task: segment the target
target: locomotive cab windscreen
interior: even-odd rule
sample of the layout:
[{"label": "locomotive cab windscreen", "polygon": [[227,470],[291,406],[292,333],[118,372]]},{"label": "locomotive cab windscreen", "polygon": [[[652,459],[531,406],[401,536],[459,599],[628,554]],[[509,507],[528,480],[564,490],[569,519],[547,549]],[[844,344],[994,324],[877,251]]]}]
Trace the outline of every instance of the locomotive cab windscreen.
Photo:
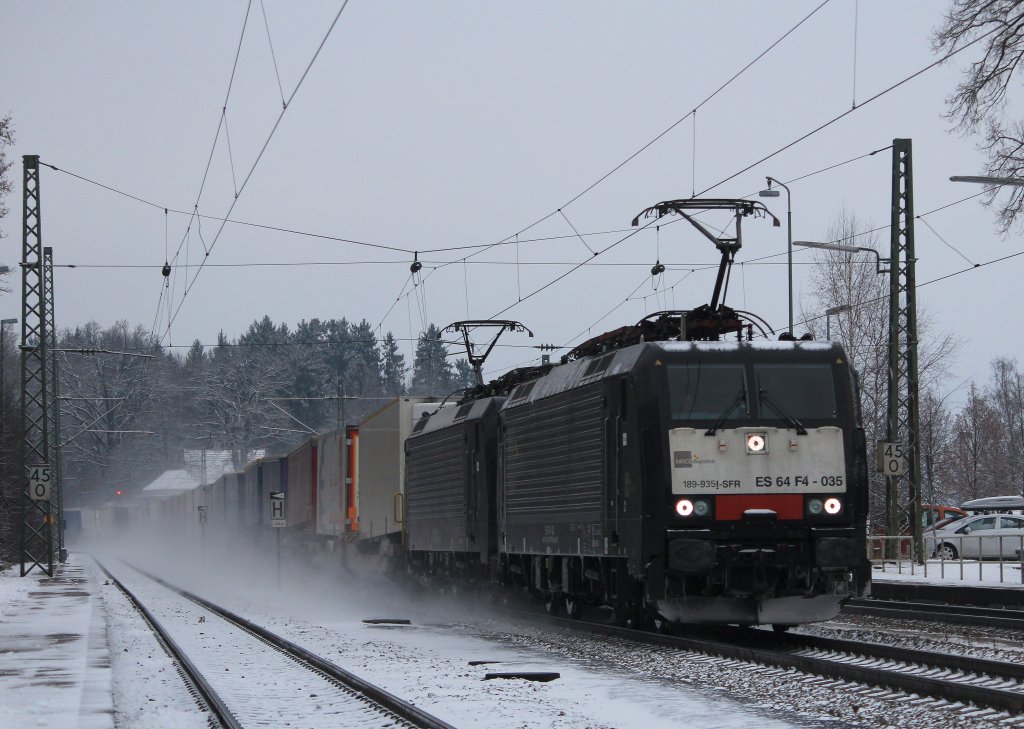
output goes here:
[{"label": "locomotive cab windscreen", "polygon": [[678,525],[685,527],[694,521],[721,522],[745,518],[789,520],[822,519],[848,522],[844,501],[847,480],[843,436],[837,408],[836,386],[831,363],[723,363],[691,362],[666,365],[669,399],[672,508]]}]

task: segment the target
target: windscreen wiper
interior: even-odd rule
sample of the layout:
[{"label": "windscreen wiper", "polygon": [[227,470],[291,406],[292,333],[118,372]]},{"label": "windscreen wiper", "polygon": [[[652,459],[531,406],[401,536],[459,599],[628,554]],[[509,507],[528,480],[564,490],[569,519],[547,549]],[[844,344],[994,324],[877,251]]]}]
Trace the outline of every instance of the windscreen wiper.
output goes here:
[{"label": "windscreen wiper", "polygon": [[727,408],[708,430],[705,432],[705,436],[714,436],[717,430],[721,427],[738,405],[746,400],[745,388],[741,388],[736,396]]},{"label": "windscreen wiper", "polygon": [[787,412],[784,409],[778,401],[765,389],[759,389],[759,396],[761,400],[768,403],[771,407],[782,419],[787,425],[795,429],[798,435],[807,435],[807,431],[802,424]]}]

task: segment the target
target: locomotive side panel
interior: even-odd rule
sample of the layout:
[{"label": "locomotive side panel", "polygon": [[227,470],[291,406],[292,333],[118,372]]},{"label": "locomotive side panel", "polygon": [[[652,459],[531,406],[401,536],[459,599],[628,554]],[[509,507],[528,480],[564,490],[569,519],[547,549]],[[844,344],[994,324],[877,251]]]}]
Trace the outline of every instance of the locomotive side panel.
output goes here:
[{"label": "locomotive side panel", "polygon": [[505,410],[503,415],[502,448],[502,530],[504,534],[504,552],[525,554],[605,555],[604,503],[606,447],[605,399],[602,384],[598,382]]},{"label": "locomotive side panel", "polygon": [[462,552],[469,549],[467,535],[468,507],[467,490],[467,453],[463,426],[454,426],[409,439],[406,445],[406,497],[408,549],[412,551]]},{"label": "locomotive side panel", "polygon": [[429,569],[434,571],[451,569],[451,565],[436,563],[441,555],[475,555],[472,562],[487,565],[496,552],[495,508],[497,433],[497,413],[505,397],[492,397],[466,403],[457,408],[443,409],[418,422],[406,445],[406,528],[409,552],[419,557],[431,552],[435,563]]}]

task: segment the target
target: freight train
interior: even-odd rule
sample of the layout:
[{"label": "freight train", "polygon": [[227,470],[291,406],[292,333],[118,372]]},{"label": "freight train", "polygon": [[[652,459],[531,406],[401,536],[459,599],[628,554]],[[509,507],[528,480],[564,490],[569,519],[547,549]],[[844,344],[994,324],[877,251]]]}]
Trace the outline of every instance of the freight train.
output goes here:
[{"label": "freight train", "polygon": [[[180,493],[148,506],[150,523],[168,525],[205,505],[203,518],[264,538],[271,532],[268,497],[272,490],[285,493],[287,543],[334,549],[353,542],[360,552],[379,554],[421,583],[525,591],[556,612],[578,617],[587,605],[608,608],[623,622],[665,626],[676,623],[772,624],[778,628],[835,617],[845,599],[869,592],[870,568],[865,549],[868,490],[865,441],[859,413],[856,376],[842,347],[836,343],[765,337],[761,319],[723,304],[741,219],[762,210],[757,202],[697,201],[709,209],[732,209],[736,216],[736,237],[716,240],[723,258],[711,303],[693,310],[660,312],[580,345],[557,364],[519,369],[470,390],[450,405],[435,398],[397,398],[358,425],[311,438],[285,457],[261,459],[195,493]],[[688,213],[695,201],[669,201],[644,212],[660,215],[676,212],[701,229]]]}]

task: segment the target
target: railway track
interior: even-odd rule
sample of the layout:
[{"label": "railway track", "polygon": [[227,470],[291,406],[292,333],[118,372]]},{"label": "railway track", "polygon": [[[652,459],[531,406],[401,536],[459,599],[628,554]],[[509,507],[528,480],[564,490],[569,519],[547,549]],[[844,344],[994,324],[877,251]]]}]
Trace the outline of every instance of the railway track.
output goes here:
[{"label": "railway track", "polygon": [[670,635],[545,615],[512,609],[508,614],[518,619],[639,643],[662,646],[691,652],[717,659],[798,671],[822,678],[865,684],[880,690],[916,694],[945,704],[958,703],[967,711],[1007,712],[1007,723],[1024,725],[1024,667],[1003,662],[898,648],[882,645],[803,635],[774,635],[765,631],[738,629],[695,632]]},{"label": "railway track", "polygon": [[873,598],[851,599],[843,608],[843,613],[851,615],[868,615],[872,616],[943,622],[954,624],[1018,630],[1024,630],[1024,610],[1017,608],[1009,608],[913,602],[898,600],[882,600]]},{"label": "railway track", "polygon": [[[211,726],[239,729],[252,725],[283,725],[302,717],[301,725],[361,727],[412,727],[424,729],[454,729],[451,725],[408,702],[305,649],[205,599],[173,585],[136,567],[131,569],[146,578],[148,584],[136,585],[134,592],[97,560],[98,567],[141,613],[182,672],[192,692],[211,712]],[[181,603],[198,606],[198,623],[211,626],[206,630],[196,632],[195,625],[184,626],[200,636],[211,636],[223,627],[231,633],[221,632],[215,650],[182,627]],[[261,677],[242,681],[247,666]],[[273,675],[273,686],[260,678]],[[141,599],[136,593],[149,593]],[[153,590],[163,591],[163,598]]]}]

